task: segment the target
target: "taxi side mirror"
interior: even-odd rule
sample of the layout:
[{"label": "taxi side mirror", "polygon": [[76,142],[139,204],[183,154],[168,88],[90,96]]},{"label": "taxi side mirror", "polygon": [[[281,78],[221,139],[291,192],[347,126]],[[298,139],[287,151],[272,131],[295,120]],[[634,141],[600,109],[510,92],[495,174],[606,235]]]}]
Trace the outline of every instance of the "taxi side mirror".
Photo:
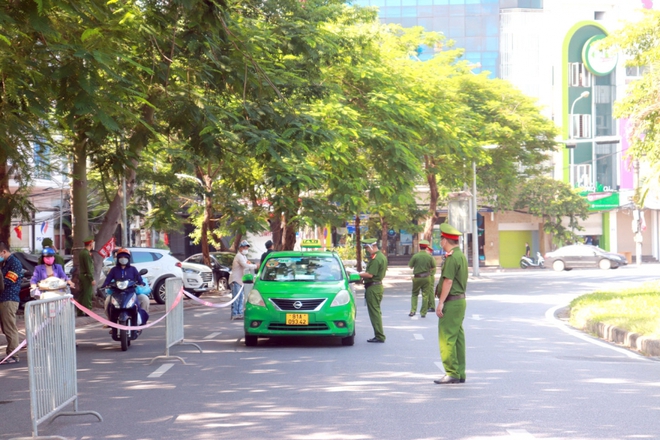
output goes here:
[{"label": "taxi side mirror", "polygon": [[244,274],[242,281],[246,284],[253,284],[254,282],[254,275],[252,274],[246,274],[245,276]]},{"label": "taxi side mirror", "polygon": [[349,283],[356,283],[360,282],[361,278],[359,274],[360,273],[350,273],[349,276]]}]

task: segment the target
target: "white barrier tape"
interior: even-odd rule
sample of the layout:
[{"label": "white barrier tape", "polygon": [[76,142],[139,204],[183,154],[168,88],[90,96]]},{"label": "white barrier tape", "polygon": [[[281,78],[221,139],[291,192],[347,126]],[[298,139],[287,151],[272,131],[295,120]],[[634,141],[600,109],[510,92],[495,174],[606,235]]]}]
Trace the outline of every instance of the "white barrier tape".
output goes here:
[{"label": "white barrier tape", "polygon": [[15,354],[22,349],[22,347],[26,346],[27,342],[25,339],[23,342],[21,342],[15,350],[0,361],[0,364],[3,364],[6,360],[10,358]]},{"label": "white barrier tape", "polygon": [[190,299],[198,303],[208,307],[219,308],[223,308],[228,307],[231,305],[239,298],[240,294],[243,290],[243,286],[242,286],[238,293],[231,301],[224,303],[220,304],[216,304],[200,299],[194,295],[184,290],[183,289],[183,293]]},{"label": "white barrier tape", "polygon": [[94,319],[98,321],[107,326],[121,330],[140,330],[152,327],[153,326],[161,321],[176,307],[183,297],[184,290],[182,288],[178,294],[169,310],[161,317],[152,323],[140,326],[126,326],[114,323],[104,318],[88,309],[72,299],[71,300],[77,308],[78,308]]}]

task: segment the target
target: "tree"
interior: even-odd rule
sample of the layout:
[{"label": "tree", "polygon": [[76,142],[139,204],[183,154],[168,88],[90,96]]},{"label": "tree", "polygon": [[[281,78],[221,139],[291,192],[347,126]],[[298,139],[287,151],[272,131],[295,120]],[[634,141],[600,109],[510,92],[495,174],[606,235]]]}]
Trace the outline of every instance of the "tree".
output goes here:
[{"label": "tree", "polygon": [[[518,193],[514,208],[541,218],[543,222],[543,228],[546,233],[551,235],[554,243],[561,245],[578,241],[579,237],[574,231],[583,229],[579,226],[578,219],[586,220],[588,216],[588,205],[585,199],[567,184],[548,177],[540,176],[526,181]],[[564,220],[568,218],[568,227],[563,226]]]}]

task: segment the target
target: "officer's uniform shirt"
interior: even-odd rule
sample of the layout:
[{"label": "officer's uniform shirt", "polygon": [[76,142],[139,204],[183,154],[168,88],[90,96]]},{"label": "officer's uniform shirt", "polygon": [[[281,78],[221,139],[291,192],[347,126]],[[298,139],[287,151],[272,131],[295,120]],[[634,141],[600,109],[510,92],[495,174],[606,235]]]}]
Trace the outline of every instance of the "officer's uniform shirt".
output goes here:
[{"label": "officer's uniform shirt", "polygon": [[449,295],[460,295],[465,293],[467,284],[468,274],[468,266],[466,257],[462,252],[459,247],[456,247],[447,254],[447,258],[442,268],[441,278],[436,291],[437,295],[439,296],[444,279],[449,279],[453,280]]},{"label": "officer's uniform shirt", "polygon": [[365,271],[374,276],[370,279],[365,279],[365,283],[380,282],[384,279],[386,273],[387,267],[387,260],[383,253],[379,250],[374,254],[370,256]]}]

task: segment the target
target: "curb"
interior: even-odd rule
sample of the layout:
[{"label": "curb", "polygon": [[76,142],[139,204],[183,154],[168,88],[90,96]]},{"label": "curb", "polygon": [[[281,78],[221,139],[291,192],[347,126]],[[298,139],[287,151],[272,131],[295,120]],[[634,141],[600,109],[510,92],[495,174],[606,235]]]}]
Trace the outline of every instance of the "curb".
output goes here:
[{"label": "curb", "polygon": [[636,333],[629,332],[614,326],[605,324],[600,322],[591,322],[590,320],[582,330],[587,331],[598,336],[600,338],[640,352],[648,356],[660,356],[660,340],[652,339]]}]

